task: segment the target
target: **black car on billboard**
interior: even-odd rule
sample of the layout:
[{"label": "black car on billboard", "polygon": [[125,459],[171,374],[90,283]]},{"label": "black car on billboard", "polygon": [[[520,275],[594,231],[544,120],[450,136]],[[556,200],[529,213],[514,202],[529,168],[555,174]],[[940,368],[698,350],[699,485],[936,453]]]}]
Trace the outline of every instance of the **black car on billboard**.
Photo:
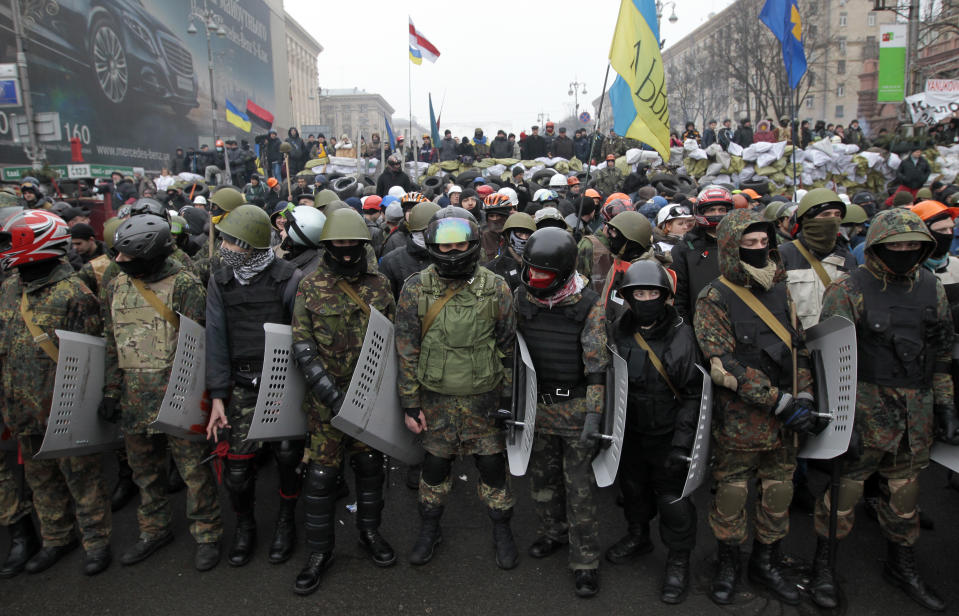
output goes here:
[{"label": "black car on billboard", "polygon": [[[79,68],[86,71],[98,96],[110,104],[121,105],[138,96],[157,102],[166,102],[178,113],[185,113],[198,106],[197,84],[192,55],[175,34],[146,10],[139,0],[20,0],[27,43],[28,59],[53,70],[72,73]],[[0,31],[6,40],[13,41],[10,2],[0,2]]]}]

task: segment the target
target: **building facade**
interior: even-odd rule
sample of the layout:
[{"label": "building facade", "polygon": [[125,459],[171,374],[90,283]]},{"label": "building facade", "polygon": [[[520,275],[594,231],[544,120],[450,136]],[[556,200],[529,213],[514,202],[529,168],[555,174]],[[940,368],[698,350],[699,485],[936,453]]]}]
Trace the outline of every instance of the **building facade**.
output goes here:
[{"label": "building facade", "polygon": [[291,126],[300,127],[319,124],[321,112],[319,102],[318,56],[324,49],[289,13],[284,12],[286,27],[286,45],[289,82],[290,118]]},{"label": "building facade", "polygon": [[384,118],[393,116],[394,109],[381,95],[356,88],[346,89],[324,89],[320,90],[319,104],[320,108],[320,124],[331,128],[332,134],[339,138],[346,133],[354,143],[359,143],[361,138],[366,139],[374,132],[385,135],[385,127]]}]

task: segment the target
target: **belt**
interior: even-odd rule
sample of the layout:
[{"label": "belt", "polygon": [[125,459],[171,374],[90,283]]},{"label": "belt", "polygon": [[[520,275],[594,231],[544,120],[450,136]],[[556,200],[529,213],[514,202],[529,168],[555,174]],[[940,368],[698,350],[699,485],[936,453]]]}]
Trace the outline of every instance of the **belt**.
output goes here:
[{"label": "belt", "polygon": [[249,360],[247,361],[237,361],[231,363],[232,370],[235,372],[251,374],[259,374],[262,370],[262,360]]},{"label": "belt", "polygon": [[538,395],[539,402],[547,406],[564,402],[573,399],[585,397],[587,389],[585,385],[570,387],[556,387],[554,386],[539,388]]},{"label": "belt", "polygon": [[258,390],[260,384],[261,376],[257,370],[256,372],[246,371],[240,372],[234,371],[233,378],[236,385],[243,388],[255,390]]}]

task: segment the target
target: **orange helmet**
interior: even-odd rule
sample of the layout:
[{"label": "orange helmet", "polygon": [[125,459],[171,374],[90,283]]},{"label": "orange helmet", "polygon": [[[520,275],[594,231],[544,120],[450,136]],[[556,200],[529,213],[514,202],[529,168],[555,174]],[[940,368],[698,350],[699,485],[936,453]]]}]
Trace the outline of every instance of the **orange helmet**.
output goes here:
[{"label": "orange helmet", "polygon": [[587,197],[597,199],[601,199],[601,196],[599,192],[592,188],[589,188],[584,191],[584,196]]},{"label": "orange helmet", "polygon": [[609,195],[605,200],[604,205],[608,204],[612,201],[618,199],[624,202],[627,206],[631,206],[632,202],[629,196],[624,193],[620,192],[616,192]]},{"label": "orange helmet", "polygon": [[493,193],[484,198],[483,205],[483,210],[497,213],[502,210],[508,210],[514,208],[508,196],[500,193]]},{"label": "orange helmet", "polygon": [[419,192],[407,192],[401,196],[399,200],[401,204],[411,207],[417,203],[428,202],[429,200],[426,196]]},{"label": "orange helmet", "polygon": [[925,222],[927,222],[943,214],[947,214],[954,220],[959,214],[959,207],[948,207],[939,202],[932,200],[924,200],[908,208],[915,213]]},{"label": "orange helmet", "polygon": [[739,192],[752,200],[759,200],[761,197],[758,192],[752,189],[746,189]]},{"label": "orange helmet", "polygon": [[733,194],[732,201],[734,209],[745,209],[749,207],[749,202],[747,198],[742,194]]},{"label": "orange helmet", "polygon": [[606,156],[606,161],[615,161],[616,159],[615,155],[611,154],[610,154]]},{"label": "orange helmet", "polygon": [[216,139],[215,146],[218,147],[222,147],[224,146],[224,142],[222,139],[218,139],[217,141]]},{"label": "orange helmet", "polygon": [[580,184],[580,183],[579,179],[575,176],[570,176],[567,181],[567,185],[569,186],[576,185]]}]

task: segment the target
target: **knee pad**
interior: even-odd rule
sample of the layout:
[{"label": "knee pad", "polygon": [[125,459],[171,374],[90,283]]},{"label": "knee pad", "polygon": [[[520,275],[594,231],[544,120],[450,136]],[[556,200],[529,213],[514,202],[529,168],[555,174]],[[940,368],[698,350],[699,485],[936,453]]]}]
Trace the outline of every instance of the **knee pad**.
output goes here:
[{"label": "knee pad", "polygon": [[673,502],[676,497],[669,495],[665,495],[657,499],[657,505],[661,521],[665,526],[673,528],[683,528],[695,524],[694,507],[688,500],[684,499]]},{"label": "knee pad", "polygon": [[715,508],[720,515],[725,518],[734,518],[740,513],[746,504],[748,493],[746,482],[740,482],[728,483],[722,482],[718,484],[715,496]]},{"label": "knee pad", "polygon": [[[864,482],[845,478],[840,478],[837,508],[837,512],[841,515],[847,515],[861,499],[864,491]],[[828,510],[831,504],[829,489],[827,490],[824,500]]]},{"label": "knee pad", "polygon": [[791,480],[784,481],[767,479],[762,481],[762,495],[761,504],[764,510],[771,515],[776,516],[781,516],[786,514],[792,499],[793,493],[793,486]]},{"label": "knee pad", "polygon": [[506,481],[506,467],[504,454],[494,454],[492,455],[474,455],[476,466],[482,482],[489,487],[496,489],[501,489],[505,487]]},{"label": "knee pad", "polygon": [[252,487],[255,479],[254,463],[252,459],[233,460],[228,458],[226,462],[226,469],[224,481],[225,485],[229,491],[237,493],[243,492]]},{"label": "knee pad", "polygon": [[326,496],[335,492],[340,472],[339,467],[332,467],[311,463],[308,468],[307,473],[307,484],[306,491],[309,496]]},{"label": "knee pad", "polygon": [[366,451],[350,456],[350,464],[357,477],[371,477],[376,476],[382,473],[383,465],[383,457],[381,453],[373,451]]},{"label": "knee pad", "polygon": [[275,458],[278,465],[282,467],[296,467],[303,460],[304,446],[304,440],[284,440],[273,444],[273,449]]},{"label": "knee pad", "polygon": [[446,481],[451,469],[452,463],[452,459],[443,458],[427,453],[423,461],[421,475],[423,481],[427,484],[433,486],[439,485]]},{"label": "knee pad", "polygon": [[889,500],[890,507],[896,515],[902,518],[911,518],[915,515],[919,494],[919,485],[916,477],[902,479],[889,479],[888,484],[890,493]]}]

